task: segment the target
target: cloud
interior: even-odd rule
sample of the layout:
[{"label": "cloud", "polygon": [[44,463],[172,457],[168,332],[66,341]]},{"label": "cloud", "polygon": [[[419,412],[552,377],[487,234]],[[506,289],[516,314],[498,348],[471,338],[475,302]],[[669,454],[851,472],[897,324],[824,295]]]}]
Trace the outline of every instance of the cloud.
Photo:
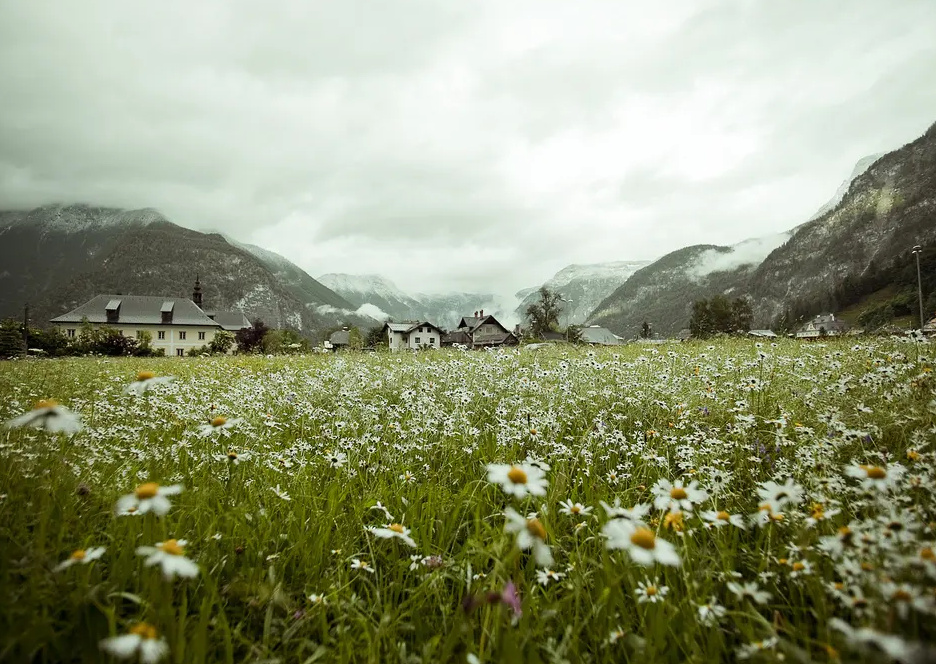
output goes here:
[{"label": "cloud", "polygon": [[792,233],[786,232],[758,238],[749,239],[723,250],[711,249],[703,252],[698,256],[689,272],[690,276],[697,278],[716,272],[731,270],[746,265],[757,266],[775,249],[779,248],[791,237]]},{"label": "cloud", "polygon": [[365,303],[358,308],[355,313],[372,318],[378,321],[384,321],[389,319],[390,317],[387,313],[383,311],[377,306],[369,303]]},{"label": "cloud", "polygon": [[146,4],[88,0],[72,9],[42,0],[3,5],[0,22],[0,207],[28,207],[56,201],[159,209],[175,222],[201,230],[212,229],[278,252],[313,274],[379,272],[409,291],[510,292],[540,283],[569,263],[647,259],[693,243],[734,244],[746,236],[776,234],[809,219],[863,155],[892,149],[920,134],[936,119],[936,30],[930,0],[837,2],[666,1],[662,3],[532,0],[445,3],[428,0],[324,3],[284,0],[271,9],[240,0]]}]

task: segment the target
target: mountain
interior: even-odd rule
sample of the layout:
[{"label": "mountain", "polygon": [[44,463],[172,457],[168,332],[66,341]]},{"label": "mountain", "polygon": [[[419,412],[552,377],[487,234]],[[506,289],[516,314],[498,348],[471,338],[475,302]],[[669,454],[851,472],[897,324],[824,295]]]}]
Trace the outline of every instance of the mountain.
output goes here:
[{"label": "mountain", "polygon": [[337,273],[332,273],[319,276],[319,281],[348,301],[359,311],[375,317],[389,318],[396,321],[419,320],[428,320],[445,329],[454,329],[460,318],[481,309],[505,319],[503,324],[510,325],[515,322],[511,316],[504,316],[509,308],[499,303],[494,295],[488,294],[453,292],[440,294],[406,293],[389,280],[378,275],[356,275]]},{"label": "mountain", "polygon": [[696,245],[679,249],[636,271],[626,282],[600,303],[587,318],[587,323],[601,325],[626,338],[636,338],[644,321],[650,323],[655,333],[669,337],[688,325],[692,302],[720,293],[731,294],[751,275],[756,267],[770,252],[789,238],[790,233],[747,240],[734,246]]},{"label": "mountain", "polygon": [[[188,297],[197,274],[202,282],[206,309],[241,309],[251,318],[259,317],[272,327],[291,327],[307,335],[317,335],[342,320],[333,314],[324,315],[318,309],[323,303],[309,299],[303,301],[258,258],[215,234],[202,233],[175,225],[154,209],[124,210],[83,205],[50,205],[27,211],[0,211],[0,266],[0,317],[21,316],[23,303],[30,303],[32,319],[40,323],[67,311],[100,293],[151,294]],[[330,300],[341,301],[335,293]]]},{"label": "mountain", "polygon": [[879,153],[867,156],[859,160],[854,167],[849,177],[843,181],[831,199],[822,206],[819,209],[810,219],[811,221],[824,215],[832,210],[839,205],[846,195],[851,184],[857,177],[865,172],[869,167],[887,153]]},{"label": "mountain", "polygon": [[851,183],[845,196],[835,208],[799,227],[790,240],[769,255],[752,276],[746,291],[753,301],[755,314],[762,321],[772,321],[794,302],[813,301],[815,305],[833,308],[841,304],[829,296],[873,273],[885,264],[895,262],[911,263],[910,248],[917,244],[928,246],[936,243],[936,123],[918,139],[878,159]]},{"label": "mountain", "polygon": [[[559,323],[563,327],[572,324],[581,325],[602,301],[623,284],[638,270],[648,265],[650,261],[621,261],[582,265],[574,264],[564,268],[542,285],[549,289],[561,293],[565,301]],[[520,319],[524,318],[527,307],[537,301],[539,287],[520,290],[516,295],[521,304],[516,309],[516,314]]]},{"label": "mountain", "polygon": [[693,301],[720,294],[751,299],[757,326],[768,326],[792,307],[800,313],[826,308],[834,310],[839,303],[832,297],[880,266],[898,259],[910,246],[936,242],[936,224],[932,223],[936,202],[936,124],[919,139],[883,156],[874,155],[859,161],[847,186],[843,185],[819,215],[785,233],[749,240],[731,247],[700,245],[678,249],[636,272],[630,279],[595,308],[587,322],[602,325],[623,336],[634,336],[646,319],[658,334],[669,336],[688,326]]},{"label": "mountain", "polygon": [[284,257],[279,254],[255,245],[240,243],[228,236],[224,236],[229,243],[251,254],[276,276],[283,285],[293,293],[299,301],[307,305],[336,309],[342,311],[353,311],[356,307],[332,290],[310,276],[306,272]]}]

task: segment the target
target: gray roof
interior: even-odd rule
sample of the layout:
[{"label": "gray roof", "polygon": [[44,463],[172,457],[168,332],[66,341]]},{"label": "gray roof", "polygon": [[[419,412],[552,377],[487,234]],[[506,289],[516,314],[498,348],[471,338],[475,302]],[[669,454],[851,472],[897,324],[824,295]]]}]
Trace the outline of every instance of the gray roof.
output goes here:
[{"label": "gray roof", "polygon": [[420,327],[427,326],[431,327],[441,333],[441,329],[437,326],[427,321],[422,321],[420,322],[415,322],[395,323],[387,322],[386,324],[392,332],[408,333]]},{"label": "gray roof", "polygon": [[329,342],[334,346],[346,346],[350,345],[350,330],[339,330],[332,333],[329,338]]},{"label": "gray roof", "polygon": [[589,326],[581,329],[581,340],[587,343],[605,345],[618,345],[622,342],[609,330],[603,327],[597,326]]},{"label": "gray roof", "polygon": [[117,310],[117,320],[108,323],[115,326],[121,325],[144,324],[161,325],[163,320],[162,311],[172,311],[172,325],[217,327],[222,326],[211,319],[189,299],[156,296],[118,295],[99,295],[69,312],[49,321],[55,323],[80,323],[85,319],[91,323],[108,324],[107,309]]},{"label": "gray roof", "polygon": [[774,338],[778,336],[771,330],[767,329],[753,329],[748,331],[748,335],[759,337]]},{"label": "gray roof", "polygon": [[220,325],[226,330],[236,332],[241,329],[253,327],[243,311],[207,311],[206,315]]}]

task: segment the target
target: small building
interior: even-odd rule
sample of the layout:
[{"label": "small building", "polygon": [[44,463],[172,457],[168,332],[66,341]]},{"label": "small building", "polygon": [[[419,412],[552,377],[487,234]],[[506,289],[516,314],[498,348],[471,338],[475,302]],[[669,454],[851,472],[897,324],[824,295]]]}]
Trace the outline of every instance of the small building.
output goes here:
[{"label": "small building", "polygon": [[596,325],[591,326],[580,329],[581,341],[593,345],[600,345],[607,346],[620,345],[623,341],[615,335],[609,329]]},{"label": "small building", "polygon": [[675,339],[681,342],[686,341],[692,338],[692,333],[690,328],[682,328],[676,335]]},{"label": "small building", "polygon": [[346,349],[350,347],[350,330],[346,327],[341,330],[336,331],[331,334],[323,346],[327,349],[336,351]]},{"label": "small building", "polygon": [[[492,315],[485,315],[482,309],[474,315],[461,318],[454,334],[446,335],[447,346],[453,343],[459,343],[473,349],[506,346],[515,346],[519,344],[519,338],[502,324]],[[453,341],[457,337],[463,341]]]},{"label": "small building", "polygon": [[936,335],[936,317],[933,317],[923,326],[922,331],[924,334],[929,336]]},{"label": "small building", "polygon": [[205,312],[208,317],[218,323],[225,330],[236,334],[242,329],[250,328],[252,324],[243,311],[214,311],[210,310]]},{"label": "small building", "polygon": [[748,335],[753,337],[762,338],[776,338],[779,336],[771,330],[767,329],[753,329],[748,331]]},{"label": "small building", "polygon": [[442,344],[442,330],[437,326],[427,321],[413,322],[396,323],[388,322],[384,324],[383,333],[387,335],[390,352],[396,352],[403,350],[416,350],[426,348],[440,348]]},{"label": "small building", "polygon": [[835,318],[834,314],[829,313],[818,315],[801,327],[796,333],[796,338],[801,339],[814,339],[826,336],[841,336],[847,331],[848,326],[844,321]]}]

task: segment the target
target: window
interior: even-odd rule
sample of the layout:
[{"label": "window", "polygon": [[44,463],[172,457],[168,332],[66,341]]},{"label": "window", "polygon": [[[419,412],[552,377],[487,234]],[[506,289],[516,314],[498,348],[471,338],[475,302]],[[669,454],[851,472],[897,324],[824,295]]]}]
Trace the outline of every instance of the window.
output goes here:
[{"label": "window", "polygon": [[421,338],[420,337],[416,337],[415,340],[415,342],[418,346],[421,342]]},{"label": "window", "polygon": [[71,329],[67,329],[67,336],[71,338],[75,337],[76,330],[73,328],[69,328]]},{"label": "window", "polygon": [[158,331],[158,339],[160,340],[164,340],[165,338],[165,331]]},{"label": "window", "polygon": [[198,339],[201,340],[205,340],[206,333],[204,331],[200,331],[199,333],[198,331]]},{"label": "window", "polygon": [[137,330],[135,335],[138,340],[141,340],[143,337],[143,330]]},{"label": "window", "polygon": [[435,337],[430,337],[429,340],[429,344],[431,345],[435,345]]},{"label": "window", "polygon": [[186,332],[184,331],[179,331],[178,336],[179,334],[179,340],[185,340],[186,338]]},{"label": "window", "polygon": [[176,354],[177,356],[182,357],[184,356],[184,349],[178,348],[180,349],[176,349]]}]

